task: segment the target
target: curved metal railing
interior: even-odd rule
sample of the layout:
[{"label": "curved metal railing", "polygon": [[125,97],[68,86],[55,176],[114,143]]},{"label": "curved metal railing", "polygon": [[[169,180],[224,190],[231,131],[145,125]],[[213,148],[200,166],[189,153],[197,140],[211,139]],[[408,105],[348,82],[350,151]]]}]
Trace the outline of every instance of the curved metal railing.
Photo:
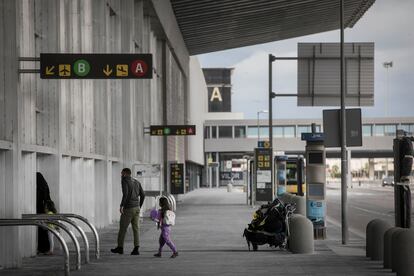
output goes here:
[{"label": "curved metal railing", "polygon": [[74,218],[82,221],[91,229],[93,234],[95,237],[95,253],[96,259],[99,259],[100,257],[100,242],[98,233],[95,227],[85,218],[81,216],[76,214],[66,213],[61,213],[57,215],[63,216],[69,218]]},{"label": "curved metal railing", "polygon": [[80,234],[83,240],[84,244],[85,260],[86,265],[90,262],[89,247],[89,243],[86,235],[82,228],[73,221],[70,219],[62,215],[58,214],[50,214],[52,215],[44,214],[24,214],[23,213],[22,218],[31,218],[45,220],[54,220],[63,221],[69,224],[75,228]]},{"label": "curved metal railing", "polygon": [[[64,267],[65,275],[68,276],[70,275],[70,268],[69,251],[66,243],[61,235],[54,229],[48,226],[44,221],[40,221],[35,219],[0,219],[0,226],[38,226],[44,229],[49,231],[54,235],[55,235],[58,240],[60,243],[64,252]],[[61,229],[67,228],[64,226],[63,225],[64,228]]]}]

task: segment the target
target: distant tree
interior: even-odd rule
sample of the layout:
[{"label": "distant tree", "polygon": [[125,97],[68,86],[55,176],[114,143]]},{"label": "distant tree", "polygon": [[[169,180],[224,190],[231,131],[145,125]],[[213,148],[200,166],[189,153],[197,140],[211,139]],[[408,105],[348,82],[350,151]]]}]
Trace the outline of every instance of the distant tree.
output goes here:
[{"label": "distant tree", "polygon": [[341,174],[338,166],[337,165],[333,165],[331,171],[331,177],[334,178],[340,178]]}]

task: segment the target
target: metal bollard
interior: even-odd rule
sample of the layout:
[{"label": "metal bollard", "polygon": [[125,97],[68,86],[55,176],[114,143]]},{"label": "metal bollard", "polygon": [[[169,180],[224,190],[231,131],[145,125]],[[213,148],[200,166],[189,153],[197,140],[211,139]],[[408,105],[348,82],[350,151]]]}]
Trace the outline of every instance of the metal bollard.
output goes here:
[{"label": "metal bollard", "polygon": [[414,269],[414,251],[413,247],[414,241],[414,230],[405,228],[401,228],[401,231],[395,232],[392,236],[392,262],[391,267],[393,272],[397,272],[397,276],[405,276],[407,275],[412,276]]},{"label": "metal bollard", "polygon": [[384,260],[383,265],[385,269],[391,269],[392,265],[392,238],[393,234],[399,232],[403,230],[403,228],[395,227],[393,227],[391,228],[385,232],[384,237]]},{"label": "metal bollard", "polygon": [[293,195],[289,193],[285,192],[287,193],[283,193],[281,197],[281,198],[284,204],[285,203],[292,203],[292,197]]},{"label": "metal bollard", "polygon": [[313,225],[311,221],[304,216],[298,214],[294,214],[291,218],[289,224],[290,233],[289,242],[289,249],[292,253],[309,254],[314,253],[314,244]]},{"label": "metal bollard", "polygon": [[391,228],[393,227],[387,222],[382,220],[379,220],[378,222],[374,224],[372,231],[372,235],[373,243],[370,245],[372,246],[371,257],[372,260],[377,260],[382,261],[384,257],[384,236],[385,232]]},{"label": "metal bollard", "polygon": [[228,185],[227,183],[227,192],[232,192],[233,186],[233,185],[229,183]]},{"label": "metal bollard", "polygon": [[373,229],[374,229],[376,224],[379,223],[380,219],[373,219],[375,220],[371,220],[367,225],[366,230],[366,257],[372,257],[372,252],[373,244],[377,241],[375,241],[373,233]]},{"label": "metal bollard", "polygon": [[287,203],[286,198],[286,194],[288,193],[284,193],[278,196],[278,197],[283,203]]}]

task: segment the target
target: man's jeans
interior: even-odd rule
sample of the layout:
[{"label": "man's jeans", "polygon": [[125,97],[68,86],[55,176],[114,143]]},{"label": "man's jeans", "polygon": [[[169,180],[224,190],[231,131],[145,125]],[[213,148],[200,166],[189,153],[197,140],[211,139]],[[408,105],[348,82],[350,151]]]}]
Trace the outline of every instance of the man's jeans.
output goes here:
[{"label": "man's jeans", "polygon": [[133,232],[134,240],[134,246],[139,246],[139,218],[140,208],[138,207],[134,207],[132,208],[124,209],[123,214],[121,214],[120,223],[120,227],[118,235],[118,247],[123,247],[126,232],[129,225],[131,222]]}]

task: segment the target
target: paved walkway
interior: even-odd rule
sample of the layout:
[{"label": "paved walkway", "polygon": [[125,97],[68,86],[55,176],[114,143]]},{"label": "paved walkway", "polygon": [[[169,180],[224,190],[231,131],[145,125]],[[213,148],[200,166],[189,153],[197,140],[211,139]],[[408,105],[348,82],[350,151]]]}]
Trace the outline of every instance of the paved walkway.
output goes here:
[{"label": "paved walkway", "polygon": [[[245,205],[246,200],[245,194],[237,191],[228,194],[224,189],[215,190],[201,189],[183,196],[177,211],[177,220],[172,232],[172,237],[178,248],[180,256],[175,259],[169,259],[171,253],[167,247],[164,252],[163,258],[154,258],[153,254],[157,251],[158,232],[153,222],[147,219],[142,223],[140,256],[132,256],[128,254],[132,249],[132,233],[128,231],[125,247],[126,255],[110,254],[110,248],[115,247],[118,225],[114,224],[100,231],[102,243],[101,248],[101,260],[94,260],[91,254],[92,264],[83,265],[81,271],[71,271],[71,275],[197,275],[319,275],[364,275],[368,276],[389,275],[396,275],[387,270],[383,270],[381,263],[370,261],[365,257],[364,246],[364,241],[356,236],[351,236],[350,245],[345,247],[340,244],[340,230],[337,226],[329,225],[328,230],[329,240],[315,242],[315,254],[295,255],[283,250],[261,246],[257,252],[249,252],[245,241],[242,237],[242,231],[251,218],[254,209]],[[0,275],[63,275],[62,266],[62,256],[43,256],[24,259],[22,268],[14,270],[0,270]]]}]

